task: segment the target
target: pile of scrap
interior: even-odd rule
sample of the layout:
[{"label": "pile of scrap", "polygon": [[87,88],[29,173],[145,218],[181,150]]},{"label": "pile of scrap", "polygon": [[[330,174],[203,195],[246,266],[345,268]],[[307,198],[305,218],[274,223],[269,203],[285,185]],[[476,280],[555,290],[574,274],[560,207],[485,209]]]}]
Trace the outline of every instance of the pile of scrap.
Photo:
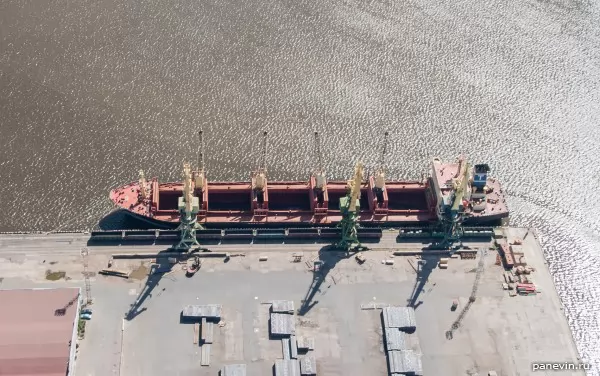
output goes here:
[{"label": "pile of scrap", "polygon": [[416,323],[415,319],[414,308],[410,307],[389,307],[382,310],[382,316],[385,350],[388,358],[389,370],[389,375],[406,375],[408,374],[418,376],[423,374],[422,369],[421,354],[410,349],[410,336],[416,329]]},{"label": "pile of scrap", "polygon": [[[208,305],[188,305],[183,308],[181,316],[186,319],[200,320],[200,336],[201,358],[201,366],[210,366],[210,361],[211,345],[213,344],[214,336],[214,325],[221,320],[222,305],[210,304]],[[197,343],[198,327],[195,322],[194,329],[194,343]]]}]

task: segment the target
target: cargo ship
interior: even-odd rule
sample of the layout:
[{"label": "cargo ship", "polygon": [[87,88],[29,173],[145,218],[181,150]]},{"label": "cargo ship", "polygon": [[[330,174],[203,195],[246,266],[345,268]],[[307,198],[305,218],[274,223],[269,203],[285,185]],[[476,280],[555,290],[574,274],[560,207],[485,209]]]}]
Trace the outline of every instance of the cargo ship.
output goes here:
[{"label": "cargo ship", "polygon": [[[192,172],[188,163],[184,168],[184,179],[180,182],[170,182],[162,183],[155,177],[148,181],[141,170],[139,180],[110,191],[110,198],[117,206],[138,219],[142,219],[156,228],[176,228],[180,221],[181,199],[184,194],[184,186],[189,186],[197,202],[197,222],[206,228],[257,227],[289,228],[302,227],[333,227],[341,221],[340,200],[348,194],[348,181],[328,181],[320,168],[305,181],[267,181],[266,168],[260,167],[252,173],[249,180],[244,182],[214,182],[208,180],[199,158],[197,170]],[[449,216],[450,211],[459,211],[464,224],[471,226],[491,226],[505,223],[509,215],[504,195],[499,181],[489,175],[490,169],[487,164],[470,165],[462,156],[455,161],[447,164],[438,158],[432,158],[430,175],[415,181],[386,180],[384,168],[380,168],[372,175],[364,178],[360,190],[359,209],[357,217],[359,224],[366,227],[391,227],[432,225]]]}]

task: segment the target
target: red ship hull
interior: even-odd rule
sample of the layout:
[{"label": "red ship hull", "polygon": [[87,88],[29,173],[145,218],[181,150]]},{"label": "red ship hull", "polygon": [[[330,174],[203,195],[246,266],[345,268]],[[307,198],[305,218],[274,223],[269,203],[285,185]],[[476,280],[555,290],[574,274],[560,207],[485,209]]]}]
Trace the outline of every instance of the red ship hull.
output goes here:
[{"label": "red ship hull", "polygon": [[[314,192],[315,182],[312,177],[308,182],[269,182],[265,190],[263,203],[259,206],[253,194],[250,182],[207,182],[205,190],[195,192],[199,199],[198,222],[209,227],[252,227],[257,226],[276,227],[327,226],[336,225],[341,219],[338,200],[346,194],[346,182],[328,182],[324,194],[324,202],[319,206]],[[359,222],[363,225],[380,226],[384,227],[435,223],[439,220],[436,211],[437,201],[431,178],[423,182],[413,181],[392,181],[386,182],[383,202],[378,202],[375,196],[373,177],[361,187],[361,200]],[[183,183],[159,183],[155,177],[149,184],[150,189],[146,199],[141,199],[140,183],[132,183],[111,191],[110,198],[117,206],[130,212],[133,216],[147,220],[159,227],[171,228],[179,224],[178,198],[182,195]],[[466,222],[471,225],[494,224],[509,216],[499,183],[493,179],[489,184],[494,190],[493,196],[489,197],[486,211],[469,215]]]}]

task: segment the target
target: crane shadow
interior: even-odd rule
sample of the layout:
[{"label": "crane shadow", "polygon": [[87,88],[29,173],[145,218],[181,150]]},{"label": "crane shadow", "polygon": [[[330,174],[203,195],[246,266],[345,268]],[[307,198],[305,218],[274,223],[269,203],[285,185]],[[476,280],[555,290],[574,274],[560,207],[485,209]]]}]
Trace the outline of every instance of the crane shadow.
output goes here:
[{"label": "crane shadow", "polygon": [[440,260],[444,255],[439,252],[434,252],[430,254],[426,253],[427,249],[424,249],[424,252],[421,257],[414,266],[416,269],[416,278],[414,286],[410,296],[407,300],[407,305],[416,309],[424,302],[419,299],[431,275],[436,267],[437,267]]},{"label": "crane shadow", "polygon": [[[328,245],[323,247],[319,250],[318,257],[313,263],[320,263],[320,268],[316,271],[313,270],[313,278],[311,283],[304,298],[301,302],[301,306],[297,312],[299,316],[304,316],[315,306],[320,302],[314,299],[318,293],[324,294],[321,289],[329,274],[335,267],[338,262],[342,260],[347,259],[359,251],[351,250],[347,251],[341,250],[332,245]],[[328,288],[332,287],[330,283],[327,287]]]},{"label": "crane shadow", "polygon": [[[148,273],[146,281],[142,290],[130,307],[129,311],[125,314],[125,318],[128,322],[132,320],[148,309],[145,307],[141,308],[147,300],[152,297],[153,292],[159,284],[166,273],[170,272],[175,264],[171,263],[169,259],[173,257],[170,249],[159,252],[156,258],[156,262],[151,265]],[[171,254],[171,256],[164,255],[167,253]],[[177,259],[178,261],[181,257],[180,255]],[[164,291],[165,287],[161,290]]]}]

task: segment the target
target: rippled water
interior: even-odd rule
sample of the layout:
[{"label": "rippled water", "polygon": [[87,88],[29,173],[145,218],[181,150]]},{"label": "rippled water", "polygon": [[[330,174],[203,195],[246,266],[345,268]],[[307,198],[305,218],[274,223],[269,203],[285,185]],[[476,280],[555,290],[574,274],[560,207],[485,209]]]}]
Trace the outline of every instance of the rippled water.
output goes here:
[{"label": "rippled water", "polygon": [[418,177],[432,156],[451,158],[464,151],[473,161],[489,163],[509,193],[513,224],[538,228],[582,356],[600,368],[600,251],[600,201],[597,197],[600,174],[600,17],[599,4],[586,1],[465,1],[313,0],[179,1],[4,0],[0,2],[0,204],[0,231],[90,229],[111,207],[106,195],[111,187],[136,179],[140,167],[164,180],[179,179],[182,160],[195,160],[195,131],[202,126],[206,131],[209,177],[216,180],[246,179],[258,160],[259,131],[270,131],[269,175],[271,179],[306,178],[314,166],[312,131],[323,132],[324,156],[330,177],[346,178],[359,158],[371,166],[377,161],[383,129],[393,134],[388,160],[393,177]]}]

